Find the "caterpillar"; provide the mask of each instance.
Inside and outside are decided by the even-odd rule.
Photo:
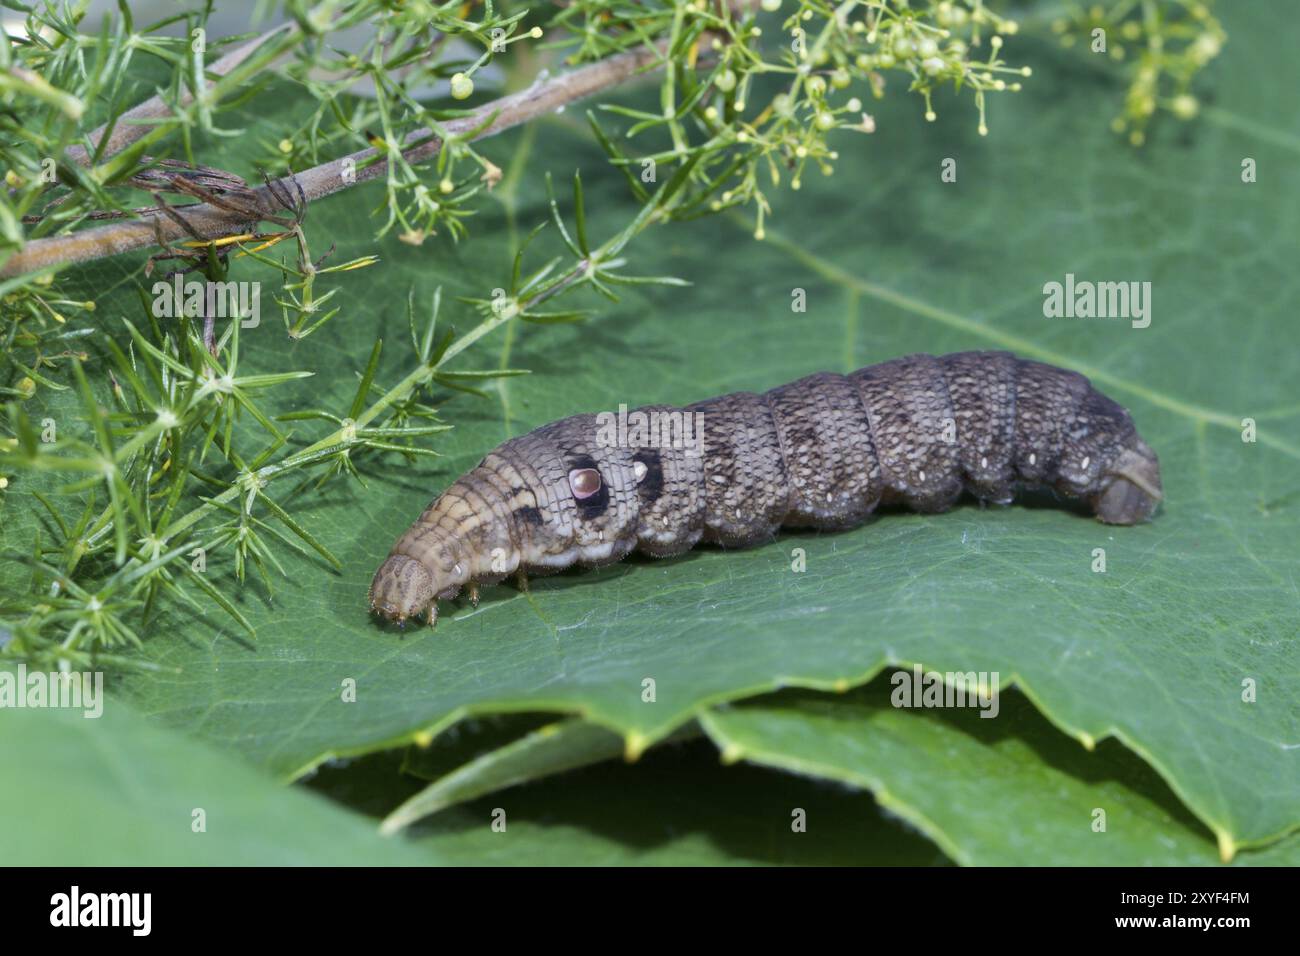
[[[371,612],[400,623],[423,613],[436,624],[438,600],[454,598],[465,587],[476,606],[479,587],[509,576],[555,572],[576,563],[591,567],[618,561],[634,550],[660,557],[683,553],[702,541],[738,548],[770,540],[780,527],[834,530],[860,525],[879,504],[901,503],[919,512],[943,512],[966,490],[983,501],[1009,505],[1018,486],[1049,486],[1067,498],[1086,501],[1102,522],[1127,526],[1147,519],[1163,496],[1157,456],[1138,434],[1127,410],[1100,392],[1082,374],[1001,352],[962,352],[938,357],[921,353],[866,367],[847,375],[821,372],[764,393],[732,393],[678,409],[667,405],[565,418],[504,442],[433,501],[396,543],[373,579],[369,594]]]

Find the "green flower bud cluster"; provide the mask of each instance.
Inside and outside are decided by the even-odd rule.
[[[1052,28],[1064,46],[1083,50],[1127,66],[1129,83],[1122,109],[1112,120],[1112,128],[1135,146],[1144,145],[1151,122],[1162,110],[1182,120],[1192,120],[1201,107],[1191,88],[1196,75],[1221,52],[1227,34],[1211,11],[1213,0],[1168,0],[1152,5],[1129,0],[1107,6],[1072,4],[1069,14],[1053,21]]]

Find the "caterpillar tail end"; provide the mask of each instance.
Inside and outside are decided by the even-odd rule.
[[[406,621],[426,613],[429,626],[435,626],[437,618],[437,605],[433,575],[421,562],[406,555],[394,554],[388,557],[376,573],[369,592],[370,611],[403,627]]]
[[[1104,523],[1122,525],[1132,525],[1147,520],[1163,497],[1158,458],[1153,450],[1139,438],[1134,447],[1123,452],[1109,470],[1111,481],[1095,500],[1096,517]]]

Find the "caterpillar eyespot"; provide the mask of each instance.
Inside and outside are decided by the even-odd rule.
[[[598,493],[602,485],[600,473],[596,469],[588,468],[574,470],[570,472],[568,478],[571,490],[577,499],[584,500]]]
[[[734,393],[678,409],[655,405],[626,414],[638,426],[613,428],[603,415],[579,415],[549,424],[500,445],[438,497],[400,538],[372,580],[370,610],[398,623],[424,613],[435,624],[438,601],[514,574],[543,575],[577,564],[594,567],[619,560],[635,549],[657,557],[683,553],[703,541],[739,548],[769,540],[779,528],[843,529],[861,524],[880,503],[901,503],[921,512],[946,511],[965,490],[984,501],[1010,503],[1018,486],[1047,486],[1088,503],[1102,522],[1129,526],[1148,519],[1163,496],[1157,455],[1139,436],[1128,413],[1077,373],[1001,352],[967,352],[938,357],[918,353],[845,374],[819,373],[762,394]],[[669,422],[668,427],[641,428],[640,422]]]

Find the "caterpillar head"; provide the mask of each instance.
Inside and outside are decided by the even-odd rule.
[[[1103,473],[1101,489],[1092,500],[1098,519],[1105,523],[1124,525],[1136,524],[1149,518],[1163,496],[1158,459],[1154,451],[1140,438],[1135,435],[1132,446],[1123,450]]]
[[[389,620],[402,624],[407,620],[427,611],[429,625],[436,623],[438,589],[433,574],[423,563],[406,555],[393,553],[379,568],[372,582],[369,594],[370,610]]]
[[[431,627],[437,620],[437,601],[456,597],[467,584],[475,596],[477,584],[494,584],[519,567],[519,552],[512,539],[515,518],[511,510],[514,505],[503,496],[486,474],[477,469],[454,483],[427,507],[418,520],[400,539],[374,576],[369,594],[370,611],[399,624],[426,614]]]

